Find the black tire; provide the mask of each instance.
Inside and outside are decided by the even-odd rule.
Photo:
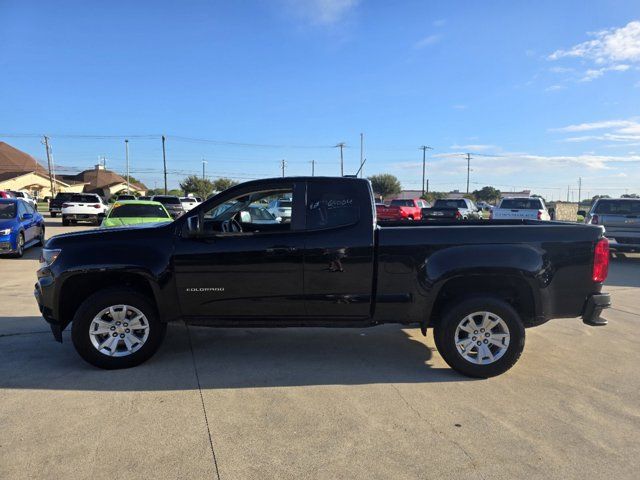
[[[63,214],[62,219],[62,225],[65,226],[69,226],[70,224],[70,222]]]
[[[38,244],[44,247],[45,243],[45,228],[43,224],[40,228],[40,234],[38,238]]]
[[[438,351],[449,366],[464,375],[477,378],[487,378],[499,375],[510,369],[518,360],[524,348],[525,342],[525,328],[518,314],[512,306],[499,298],[488,296],[474,296],[453,305],[445,311],[440,321],[434,327],[434,337]],[[472,313],[486,311],[496,315],[502,319],[507,326],[509,335],[509,345],[504,353],[498,360],[488,364],[477,364],[465,359],[456,347],[456,330],[461,321]]]
[[[58,213],[50,212],[51,219],[52,218],[56,218],[57,214]]]
[[[74,315],[72,327],[72,341],[77,352],[87,362],[97,367],[105,369],[118,369],[134,367],[148,360],[159,349],[166,332],[166,324],[160,321],[155,307],[146,297],[136,292],[119,288],[102,290],[88,297],[80,306]],[[100,352],[91,342],[89,331],[93,319],[104,309],[111,306],[125,304],[140,310],[145,316],[148,322],[149,330],[149,335],[145,343],[136,351],[126,356],[110,356]]]
[[[13,256],[17,258],[21,258],[23,256],[24,252],[25,239],[23,231],[18,234],[17,243],[17,249]]]
[[[93,225],[98,226],[101,224],[101,219],[98,215],[93,221]]]

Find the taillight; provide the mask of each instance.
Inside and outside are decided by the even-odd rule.
[[[456,211],[455,216],[455,217],[458,221],[462,216],[460,212],[458,211]]]
[[[62,206],[62,208],[67,208],[71,206],[71,205],[67,203],[63,203]]]
[[[542,218],[543,211],[542,210],[538,210],[537,215],[537,219],[539,220],[543,219]]]
[[[599,222],[599,216],[597,215],[593,215],[591,219],[591,224],[598,224]]]
[[[100,204],[93,204],[95,205],[91,205],[91,207],[98,209],[100,208]]]
[[[609,242],[607,238],[603,238],[596,243],[594,254],[592,280],[599,283],[604,282],[608,275],[609,257]]]

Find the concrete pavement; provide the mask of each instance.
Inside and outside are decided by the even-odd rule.
[[[578,319],[558,320],[527,331],[527,344],[520,362],[507,374],[488,380],[470,380],[450,370],[435,351],[432,337],[423,338],[418,330],[387,326],[365,329],[211,329],[171,325],[164,345],[155,357],[138,368],[121,371],[102,371],[85,364],[74,352],[67,331],[62,346],[54,341],[39,314],[32,293],[38,254],[37,247],[20,260],[0,258],[0,478],[221,478],[225,479],[306,478],[479,478],[491,479],[532,478],[636,478],[640,465],[640,341],[636,333],[640,319],[640,257],[614,260],[607,288],[614,296],[614,307],[605,314],[611,324],[601,328],[586,327]],[[55,219],[49,219],[49,234],[63,231]]]

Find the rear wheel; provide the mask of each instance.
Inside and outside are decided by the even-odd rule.
[[[110,289],[97,292],[85,300],[74,315],[72,329],[72,340],[76,350],[84,360],[93,365],[105,369],[114,369],[127,368],[139,365],[151,357],[157,350],[161,344],[166,331],[166,324],[160,321],[154,307],[147,298],[137,293],[122,289]]]
[[[67,217],[63,215],[62,218],[62,225],[65,226],[69,226],[70,224],[70,223],[69,219],[65,218]]]
[[[524,348],[525,340],[525,331],[524,326],[518,314],[511,305],[497,298],[488,297],[473,297],[456,304],[446,311],[440,322],[435,327],[434,336],[438,350],[448,365],[463,374],[471,377],[486,378],[502,374],[511,368],[518,360]]]
[[[45,228],[46,227],[42,226],[40,228],[40,233],[38,239],[38,243],[42,246],[46,245],[45,244]]]
[[[50,212],[50,216],[53,218],[56,218],[57,214],[58,213],[52,212]]]

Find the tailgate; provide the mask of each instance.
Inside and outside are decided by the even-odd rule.
[[[434,208],[422,209],[422,214],[423,218],[446,219],[450,219],[455,218],[458,211],[458,209]]]

